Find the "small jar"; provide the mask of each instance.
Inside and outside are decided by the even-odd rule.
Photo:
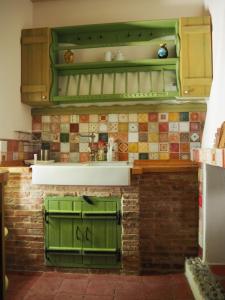
[[[168,56],[168,50],[166,46],[166,43],[162,44],[160,44],[160,48],[158,50],[158,58],[167,58]]]
[[[118,50],[116,55],[116,59],[115,57],[116,61],[123,61],[124,59],[124,57],[121,51],[119,50]]]
[[[107,61],[112,61],[112,52],[110,51],[106,51],[105,53],[104,60]]]
[[[67,64],[75,62],[74,61],[74,53],[70,50],[66,50],[68,51],[65,51],[64,55],[64,59]]]

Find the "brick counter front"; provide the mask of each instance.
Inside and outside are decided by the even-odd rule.
[[[10,233],[6,242],[7,266],[9,270],[39,271],[53,269],[44,265],[44,239],[43,216],[43,199],[49,195],[68,195],[79,196],[83,194],[97,196],[122,196],[122,242],[121,273],[165,272],[181,270],[184,266],[184,257],[197,255],[198,206],[197,201],[197,176],[196,171],[179,173],[150,173],[138,175],[132,175],[131,185],[126,187],[56,186],[31,184],[31,174],[28,168],[10,168],[9,179],[5,189],[5,221]]]

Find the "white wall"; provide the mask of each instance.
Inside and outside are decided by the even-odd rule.
[[[0,9],[0,34],[1,38],[0,55],[0,131],[0,139],[7,138],[16,138],[14,131],[16,130],[31,131],[31,118],[30,109],[28,106],[21,104],[20,100],[21,62],[20,42],[21,28],[32,27],[32,3],[28,0],[1,0]]]
[[[172,18],[180,16],[197,16],[203,14],[203,0],[126,0],[58,0],[60,1],[37,2],[34,3],[34,24],[36,27],[47,26],[51,27],[58,26],[85,24],[104,23],[125,21],[144,20]]]

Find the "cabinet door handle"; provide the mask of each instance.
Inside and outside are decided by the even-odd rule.
[[[89,196],[84,195],[82,196],[83,198],[88,204],[93,205],[94,204],[92,200]]]
[[[81,240],[81,237],[79,237],[79,232],[81,232],[79,226],[77,226],[76,229],[76,238],[77,240]]]
[[[89,237],[88,239],[88,234],[89,228],[87,226],[85,232],[85,237],[87,241],[90,241]]]

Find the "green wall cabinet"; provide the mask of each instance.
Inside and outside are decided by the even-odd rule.
[[[46,265],[66,267],[113,268],[120,267],[121,230],[120,217],[120,198],[114,197],[91,197],[87,196],[79,197],[66,196],[62,197],[56,196],[50,196],[45,199],[45,239]]]

